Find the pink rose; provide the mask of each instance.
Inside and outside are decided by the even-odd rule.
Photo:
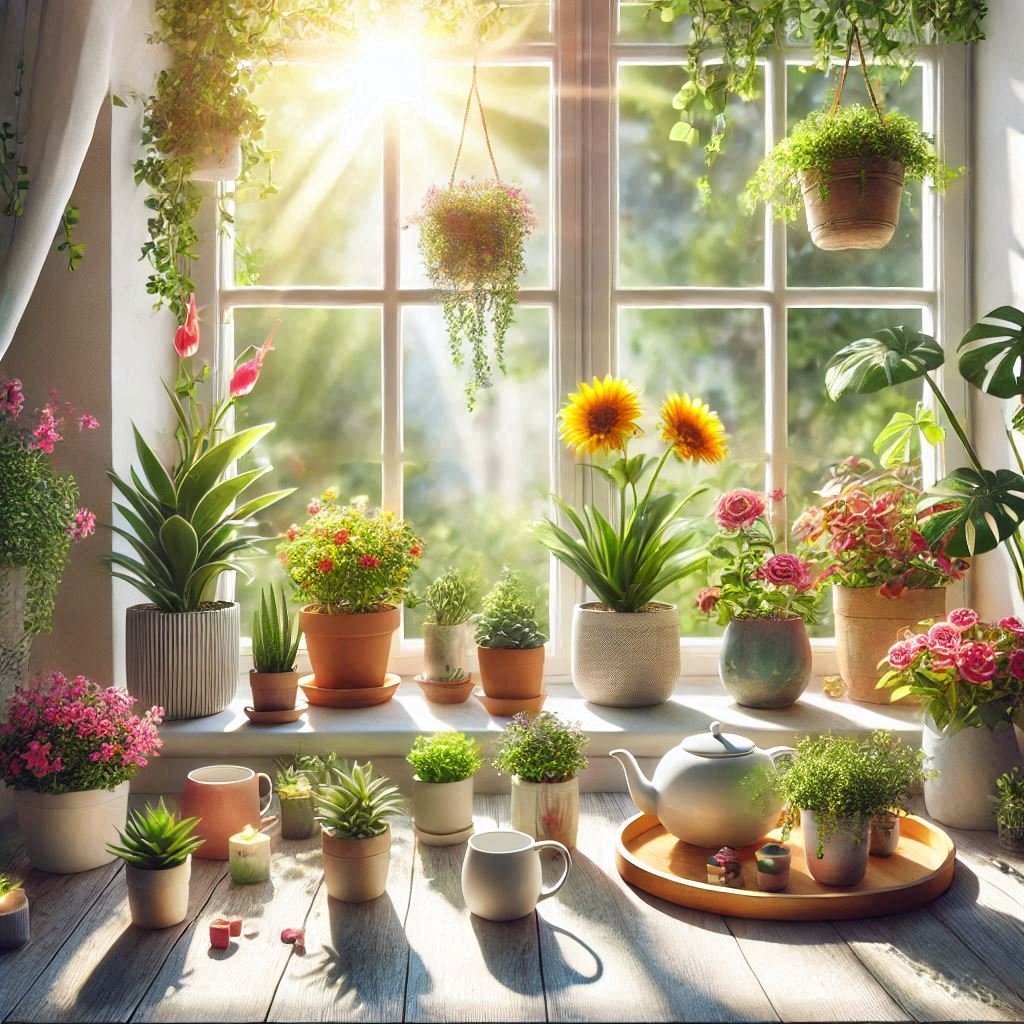
[[[776,554],[767,559],[758,574],[759,578],[777,586],[792,586],[802,590],[811,585],[807,565],[799,558],[791,554]]]
[[[914,659],[917,650],[909,640],[900,640],[891,646],[887,655],[890,666],[897,671],[908,668]]]
[[[961,677],[966,681],[973,684],[983,684],[989,682],[995,674],[997,669],[996,652],[990,644],[973,642],[963,645],[958,651],[956,657],[956,664]]]
[[[740,488],[721,496],[716,506],[715,520],[723,530],[740,530],[748,528],[764,513],[766,506],[763,495],[748,489]]]
[[[1019,679],[1024,678],[1024,650],[1018,649],[1011,654],[1008,665],[1010,674]]]
[[[704,587],[697,592],[695,602],[698,609],[702,614],[708,615],[712,614],[715,610],[720,597],[720,587]]]
[[[946,618],[947,623],[952,626],[960,632],[964,632],[972,627],[979,621],[979,614],[970,608],[960,608],[949,612]]]
[[[1024,624],[1016,617],[1010,616],[1002,618],[998,621],[997,625],[1001,628],[1009,630],[1017,636],[1024,638]]]
[[[961,645],[960,631],[944,622],[933,624],[929,629],[927,635],[929,649],[936,655],[949,657],[955,655]]]

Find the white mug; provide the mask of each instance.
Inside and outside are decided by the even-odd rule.
[[[571,865],[571,857],[567,847],[556,841],[536,841],[522,831],[500,830],[480,833],[470,837],[462,871],[462,887],[466,905],[473,914],[492,921],[506,921],[521,918],[532,913],[538,901],[553,895],[565,884]],[[565,866],[560,878],[551,887],[543,887],[539,851],[552,848],[563,858]]]

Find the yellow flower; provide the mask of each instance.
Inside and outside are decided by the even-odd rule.
[[[603,381],[594,376],[592,386],[581,381],[578,393],[571,394],[560,415],[562,421],[560,437],[578,455],[604,453],[623,449],[627,440],[640,432],[637,422],[641,414],[638,391],[631,382],[606,375]]]
[[[339,493],[338,488],[333,486],[326,489],[322,493],[321,500],[325,502],[334,502],[337,500]]]
[[[688,461],[714,463],[721,461],[727,454],[727,439],[720,417],[698,398],[691,399],[688,394],[669,393],[660,410],[660,437],[672,446],[678,458]]]

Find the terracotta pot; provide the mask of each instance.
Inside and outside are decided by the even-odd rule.
[[[545,653],[544,645],[532,648],[491,648],[477,647],[481,686],[487,696],[501,699],[527,699],[539,696],[542,690]]]
[[[899,843],[900,833],[900,816],[895,814],[877,815],[872,818],[870,829],[869,854],[880,857],[891,857],[895,852]]]
[[[422,627],[424,650],[424,675],[427,679],[442,680],[453,671],[459,669],[465,670],[467,658],[469,631],[469,624],[448,625],[433,623],[424,623]]]
[[[946,588],[907,589],[897,598],[887,598],[880,595],[875,587],[857,588],[835,586],[832,591],[839,673],[846,684],[848,697],[854,701],[878,704],[889,704],[889,690],[877,690],[876,684],[885,672],[885,666],[878,668],[903,628],[915,629],[921,620],[944,618],[946,607]]]
[[[464,832],[473,827],[473,778],[447,783],[427,783],[414,776],[413,783],[413,819],[418,830],[420,841],[427,845],[435,845],[430,837],[443,839],[456,833]]]
[[[511,823],[513,828],[539,840],[555,840],[571,850],[576,844],[579,821],[579,786],[578,777],[562,782],[531,782],[513,775],[511,801]]]
[[[30,938],[30,912],[27,896],[23,889],[17,888],[0,898],[0,950],[16,949],[26,944]]]
[[[227,861],[229,854],[228,838],[241,831],[248,825],[259,828],[272,800],[272,782],[268,776],[245,767],[232,765],[212,765],[188,772],[180,803],[180,813],[182,818],[195,816],[201,818],[194,833],[206,840],[194,854],[198,858]]]
[[[129,864],[125,864],[125,874],[132,922],[135,926],[146,929],[160,929],[171,927],[184,921],[188,914],[191,856],[178,866],[161,870],[145,870]]]
[[[399,628],[401,617],[398,607],[390,607],[382,611],[362,614],[327,614],[318,612],[307,606],[300,614],[301,629],[306,638],[307,647],[316,685],[323,688],[361,688],[378,687],[384,685],[393,634]]]
[[[430,679],[423,676],[416,676],[415,680],[420,687],[425,697],[429,702],[439,704],[455,704],[464,703],[472,693],[474,687],[472,673],[467,673],[466,677],[459,681],[446,681]]]
[[[677,685],[681,671],[679,614],[675,604],[653,603],[649,610],[635,613],[609,611],[596,602],[577,605],[574,610],[571,655],[571,673],[574,686],[584,699],[601,706],[632,707],[652,706],[667,701]]]
[[[366,839],[348,839],[336,837],[327,830],[322,831],[322,848],[326,889],[330,898],[349,903],[366,902],[380,897],[386,890],[392,837],[390,825],[382,835]]]
[[[31,636],[25,632],[25,610],[28,593],[25,567],[0,566],[0,721],[5,720],[7,705],[16,688],[27,682],[29,660],[31,648]]]
[[[314,798],[308,795],[307,797],[283,798],[279,800],[281,816],[281,835],[283,839],[294,840],[306,839],[313,835],[316,829]]]
[[[811,240],[819,248],[825,250],[866,249],[880,249],[890,241],[897,227],[905,182],[904,168],[902,164],[883,158],[853,158],[834,161],[826,180],[826,195],[822,196],[819,172],[801,172],[799,176]]]
[[[258,712],[282,711],[295,709],[300,672],[261,673],[250,669],[249,678],[254,710]]]
[[[777,709],[792,706],[806,689],[811,677],[812,652],[804,621],[800,617],[780,620],[754,619],[748,620],[732,619],[727,625],[720,650],[719,675],[725,689],[739,705],[752,708]]]
[[[815,813],[801,808],[800,817],[806,863],[809,872],[816,881],[829,886],[857,886],[863,879],[868,870],[870,822],[852,820],[841,822],[838,831],[832,834],[824,845],[822,858],[817,856],[817,850],[819,833]]]

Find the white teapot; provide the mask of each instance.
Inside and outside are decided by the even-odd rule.
[[[644,776],[632,754],[621,748],[610,752],[623,766],[630,796],[640,811],[656,816],[667,831],[682,841],[701,847],[743,847],[760,841],[775,825],[782,807],[781,800],[748,782],[757,768],[768,768],[781,756],[795,753],[792,747],[781,746],[763,750],[745,737],[721,731],[720,722],[711,722],[708,732],[687,737],[662,757],[650,781]]]

